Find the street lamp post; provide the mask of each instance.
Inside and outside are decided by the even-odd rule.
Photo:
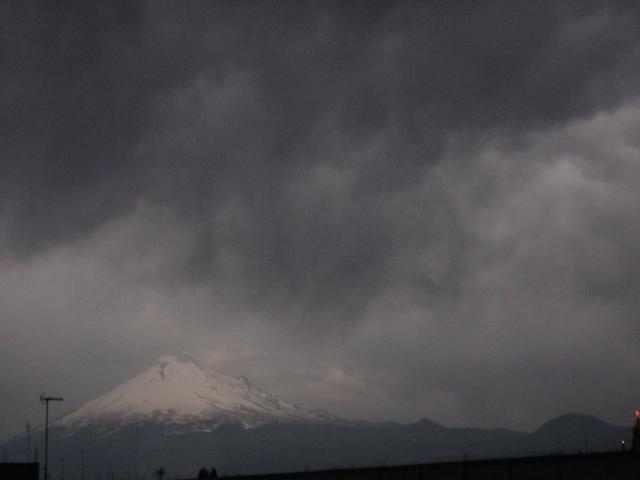
[[[45,405],[45,450],[44,473],[44,480],[48,480],[48,430],[49,408],[49,401],[63,401],[63,398],[57,397],[47,396],[43,393],[40,397],[40,400],[43,405]]]

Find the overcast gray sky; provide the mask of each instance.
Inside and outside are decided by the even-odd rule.
[[[188,352],[225,374],[244,374],[263,388],[305,408],[324,408],[340,416],[379,420],[415,421],[425,416],[448,425],[529,429],[554,416],[574,410],[626,424],[640,400],[640,8],[636,1],[497,2],[4,2],[0,7],[0,385],[0,438],[21,431],[25,420],[41,421],[40,392],[65,396],[59,414],[114,387],[166,353]]]

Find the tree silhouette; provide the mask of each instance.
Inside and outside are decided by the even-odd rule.
[[[198,476],[197,478],[200,480],[205,480],[210,478],[209,473],[205,468],[201,468],[199,471]]]
[[[155,474],[158,479],[158,480],[162,480],[164,478],[165,472],[164,468],[162,467],[161,467],[157,470],[156,470]]]

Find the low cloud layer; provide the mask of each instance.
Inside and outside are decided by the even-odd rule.
[[[118,6],[29,4],[2,6],[0,206],[0,356],[6,393],[0,401],[0,437],[20,431],[24,418],[36,423],[41,414],[37,398],[42,390],[66,396],[64,408],[72,408],[128,378],[163,353],[191,352],[222,372],[246,375],[264,388],[308,408],[324,408],[347,417],[410,421],[426,416],[447,424],[531,428],[549,417],[571,411],[594,414],[612,422],[626,422],[640,395],[637,345],[640,274],[640,222],[635,211],[640,202],[639,126],[640,9],[627,2],[447,3],[194,3],[186,6],[137,3]]]

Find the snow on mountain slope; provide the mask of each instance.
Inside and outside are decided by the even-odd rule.
[[[238,423],[249,429],[271,421],[292,422],[313,422],[326,420],[326,414],[308,413],[257,388],[244,377],[236,378],[225,376],[205,369],[192,358],[185,356],[162,356],[152,367],[100,397],[85,404],[76,410],[54,422],[52,426],[60,426],[69,429],[106,425],[119,426],[151,422],[156,424],[189,426],[188,430],[197,429],[214,429],[224,423]]]

